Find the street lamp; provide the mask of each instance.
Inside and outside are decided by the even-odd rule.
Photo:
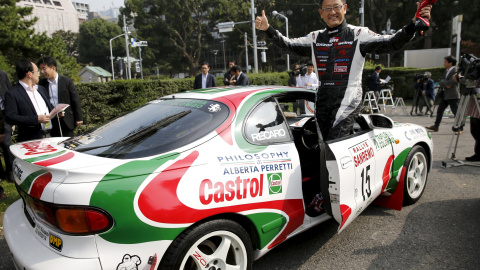
[[[289,37],[288,32],[288,18],[284,15],[280,13],[278,13],[275,9],[272,13],[273,16],[279,16],[285,19],[286,25],[286,35],[287,39]],[[290,69],[289,58],[289,54],[287,54],[287,71],[291,70]]]
[[[114,73],[114,66],[113,59],[112,44],[112,40],[113,40],[117,38],[125,35],[126,34],[123,34],[119,35],[109,40],[111,41],[109,41],[110,47],[110,51],[111,55],[110,60],[111,58],[112,72],[112,80],[115,80]]]

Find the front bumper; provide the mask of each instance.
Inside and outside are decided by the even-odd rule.
[[[54,252],[38,241],[33,234],[34,233],[24,214],[22,200],[18,200],[6,210],[3,222],[5,237],[17,269],[25,270],[44,269],[57,269],[82,270],[86,269],[93,270],[102,269],[100,262],[98,258],[87,258],[77,259],[64,256]]]

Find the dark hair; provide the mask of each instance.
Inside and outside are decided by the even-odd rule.
[[[21,80],[25,78],[27,73],[29,72],[33,72],[34,71],[33,68],[32,61],[28,59],[21,59],[23,60],[19,60],[16,64],[16,73],[19,80]]]
[[[319,2],[319,6],[322,7],[324,0],[320,0]],[[346,4],[346,0],[342,0],[343,4]]]
[[[314,66],[312,61],[308,61],[306,65],[309,66]]]
[[[454,56],[450,55],[448,56],[447,56],[444,58],[447,62],[452,63],[452,66],[455,66],[457,62],[457,60]]]
[[[240,66],[236,65],[235,65],[230,69],[231,73],[233,71],[234,72],[241,71],[241,70]]]
[[[375,69],[375,71],[381,70],[381,66],[376,66]]]
[[[48,57],[42,57],[38,60],[37,65],[39,68],[41,64],[44,64],[50,67],[57,67],[57,63],[55,59],[52,57]]]
[[[232,62],[235,63],[237,62],[234,60],[229,60],[228,63]]]
[[[205,66],[210,67],[208,62],[204,62],[200,65],[200,69],[203,65],[207,65]]]

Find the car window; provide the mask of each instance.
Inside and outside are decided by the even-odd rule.
[[[273,99],[265,101],[258,105],[248,117],[245,125],[244,132],[247,141],[254,144],[267,144],[291,141],[289,130],[281,111],[277,104]]]
[[[98,156],[122,159],[146,157],[163,153],[176,149],[192,142],[212,132],[226,120],[229,114],[229,109],[225,104],[215,101],[188,99],[167,99],[153,101],[123,116],[119,117],[96,129],[76,137],[72,140],[66,142],[65,147],[73,150]]]

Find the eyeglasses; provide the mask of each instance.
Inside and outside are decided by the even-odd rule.
[[[333,9],[336,12],[338,12],[343,8],[344,4],[343,5],[339,5],[332,7],[322,8],[322,11],[325,12],[330,13]]]

